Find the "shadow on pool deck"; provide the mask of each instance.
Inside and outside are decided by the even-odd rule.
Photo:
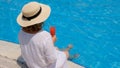
[[[17,64],[22,68],[28,68],[28,67],[23,58],[21,57],[23,56],[19,56],[17,60]]]

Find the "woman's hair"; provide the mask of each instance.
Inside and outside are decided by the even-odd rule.
[[[29,33],[36,33],[40,30],[42,29],[43,22],[38,24],[37,24],[25,27],[22,27],[22,30]]]

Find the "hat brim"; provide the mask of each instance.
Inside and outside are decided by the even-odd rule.
[[[23,17],[22,12],[18,15],[17,20],[18,24],[23,27],[25,27],[29,26],[43,22],[49,17],[51,10],[49,6],[39,3],[42,9],[40,14],[38,14],[40,15],[35,18],[30,20],[31,21],[27,20],[23,20],[22,17],[22,15]]]

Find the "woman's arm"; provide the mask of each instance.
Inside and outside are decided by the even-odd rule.
[[[52,38],[52,39],[55,44],[56,40],[56,36],[55,34]]]
[[[54,46],[52,38],[50,36],[50,38],[46,40],[45,47],[45,57],[48,64],[50,64],[56,62],[57,56],[56,50]]]

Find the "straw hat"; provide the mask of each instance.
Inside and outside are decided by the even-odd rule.
[[[36,2],[31,2],[23,6],[22,11],[18,16],[17,19],[18,24],[23,27],[25,27],[29,26],[43,22],[49,17],[51,9],[50,8],[48,5],[43,4]]]

